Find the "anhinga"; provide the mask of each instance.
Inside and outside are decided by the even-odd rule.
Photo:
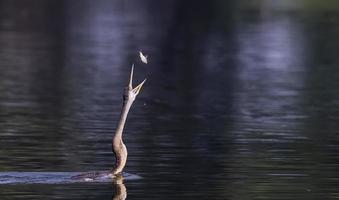
[[[115,175],[121,173],[123,169],[125,166],[127,158],[127,149],[124,143],[123,144],[122,136],[124,127],[129,110],[134,101],[136,97],[139,93],[142,87],[146,80],[146,79],[133,89],[132,85],[133,75],[134,65],[133,65],[131,70],[128,87],[126,87],[123,96],[123,105],[120,117],[115,134],[112,141],[112,150],[115,156],[116,160],[115,166],[113,170],[113,174]]]

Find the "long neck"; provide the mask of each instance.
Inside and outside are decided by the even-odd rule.
[[[122,135],[124,127],[127,117],[129,110],[133,102],[127,100],[125,101],[124,101],[121,113],[119,122],[112,142],[113,146],[117,143],[122,141]]]

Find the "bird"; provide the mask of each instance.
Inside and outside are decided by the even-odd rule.
[[[104,179],[109,178],[118,180],[122,175],[122,172],[126,164],[127,158],[127,149],[122,139],[123,132],[127,117],[129,111],[132,105],[140,91],[146,80],[145,78],[140,84],[133,88],[132,84],[133,80],[134,63],[131,69],[128,86],[125,89],[123,95],[123,104],[120,116],[112,141],[112,151],[115,157],[115,163],[113,169],[108,170],[104,171],[99,171],[80,173],[69,178],[73,181],[93,182]]]
[[[148,63],[147,56],[146,55],[142,55],[144,54],[140,51],[139,50],[139,55],[142,62],[146,64]]]
[[[126,146],[123,142],[122,137],[124,128],[128,113],[132,105],[140,91],[147,79],[144,79],[140,84],[133,88],[132,84],[133,78],[134,65],[132,65],[128,85],[125,89],[123,95],[123,104],[121,112],[119,121],[114,135],[112,141],[112,151],[115,157],[116,161],[113,169],[103,171],[81,172],[76,172],[75,175],[70,174],[68,175],[60,175],[60,173],[52,173],[54,172],[46,173],[46,172],[39,175],[39,173],[33,173],[25,172],[21,173],[15,172],[15,176],[11,172],[3,175],[0,171],[0,185],[3,177],[5,177],[5,182],[13,177],[12,183],[40,183],[46,181],[46,183],[51,183],[50,180],[51,178],[55,183],[78,182],[93,182],[109,180],[115,180],[117,183],[117,195],[115,199],[125,199],[127,194],[126,189],[122,181],[123,179],[123,174],[122,172],[126,164],[127,158],[127,150]]]
[[[120,116],[116,130],[112,140],[112,151],[114,155],[116,160],[115,165],[113,169],[113,175],[116,175],[121,174],[126,164],[127,158],[127,150],[126,146],[123,142],[122,137],[124,128],[128,113],[132,105],[140,91],[142,87],[146,81],[146,79],[145,79],[138,85],[134,88],[132,87],[133,77],[134,66],[133,64],[131,69],[128,86],[125,88],[123,96],[123,104]]]

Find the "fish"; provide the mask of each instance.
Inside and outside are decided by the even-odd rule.
[[[144,54],[140,51],[139,50],[139,55],[142,62],[146,64],[148,63],[147,56],[148,55],[142,55]]]

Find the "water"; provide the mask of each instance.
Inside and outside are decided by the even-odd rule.
[[[137,83],[147,77],[147,81],[131,110],[124,136],[129,153],[126,172],[137,175],[140,179],[124,180],[124,185],[115,183],[33,184],[19,184],[0,185],[0,199],[109,199],[123,197],[125,187],[128,199],[337,199],[339,195],[339,140],[338,133],[339,129],[338,50],[339,7],[337,3],[327,4],[315,1],[231,1],[120,1],[27,1],[7,0],[0,3],[0,172],[45,172],[72,173],[82,171],[98,171],[110,169],[114,162],[110,144],[122,103],[122,91],[126,85],[131,64],[136,63],[135,74]],[[149,64],[145,65],[138,60],[138,53],[140,49],[149,55]]]
[[[140,176],[123,172],[122,174],[116,175],[112,175],[109,171],[104,171],[82,172],[4,172],[0,173],[0,185],[8,185],[39,184],[65,184],[70,183],[68,184],[79,183],[115,183],[113,184],[123,183],[123,181],[132,180],[136,180],[141,178]]]

